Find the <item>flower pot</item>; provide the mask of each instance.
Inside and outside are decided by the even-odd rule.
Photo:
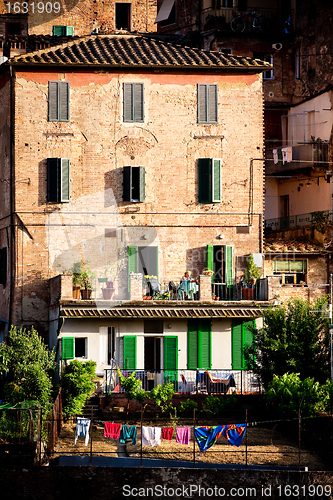
[[[104,288],[102,289],[103,299],[105,300],[109,300],[113,298],[115,291],[113,288]]]
[[[255,288],[242,288],[242,298],[245,300],[254,300],[255,296]]]
[[[74,285],[73,286],[73,299],[80,299],[80,286]]]
[[[219,297],[217,295],[215,298],[215,301],[219,301]]]
[[[91,298],[92,290],[90,289],[81,289],[81,298],[82,300],[86,300]]]

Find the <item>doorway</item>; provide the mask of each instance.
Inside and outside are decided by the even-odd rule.
[[[150,391],[154,386],[156,374],[160,372],[161,366],[161,337],[144,337],[144,369],[147,374],[147,379],[146,390]]]

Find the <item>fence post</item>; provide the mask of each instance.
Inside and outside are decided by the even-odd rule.
[[[248,411],[246,408],[246,439],[245,443],[246,447],[246,470],[248,467],[248,427]]]
[[[143,454],[142,447],[142,438],[143,440],[142,434],[143,418],[142,403],[141,404],[141,439],[140,456],[140,467],[142,467],[142,452]]]
[[[298,415],[298,427],[299,427],[298,431],[299,449],[299,472],[301,468],[301,412],[299,408]]]
[[[42,443],[42,410],[43,409],[39,408],[39,466],[41,466],[41,461]]]
[[[193,432],[194,436],[193,453],[193,468],[195,468],[195,407],[193,410]]]
[[[91,424],[90,441],[90,466],[92,466],[92,442],[93,426],[93,405],[91,408]]]

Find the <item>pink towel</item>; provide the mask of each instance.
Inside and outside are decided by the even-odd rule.
[[[168,440],[172,440],[173,434],[173,428],[171,427],[164,427],[162,430],[162,439]]]
[[[119,439],[121,427],[121,424],[117,424],[109,422],[105,422],[104,433],[104,437],[106,437],[117,440]]]
[[[176,441],[177,443],[189,445],[191,434],[191,428],[189,427],[180,427],[176,429]]]

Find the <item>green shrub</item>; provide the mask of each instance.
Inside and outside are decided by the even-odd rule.
[[[164,411],[164,409],[167,409],[165,405],[166,401],[171,400],[174,393],[174,386],[173,382],[166,382],[162,384],[164,385],[158,385],[151,390],[149,394],[149,398],[154,400],[154,403],[158,406]]]
[[[221,415],[227,411],[234,409],[237,404],[237,396],[233,393],[227,396],[223,396],[219,397],[219,396],[208,395],[204,404],[203,409],[207,416],[216,416]]]
[[[65,418],[70,418],[76,415],[82,415],[82,411],[86,401],[90,397],[94,391],[95,385],[92,380],[95,378],[96,363],[92,361],[82,362],[75,360],[70,362],[70,364],[65,367],[61,377],[60,384],[62,391],[62,405],[63,413]]]
[[[188,400],[181,402],[179,409],[179,412],[182,413],[186,411],[192,411],[192,413],[194,409],[197,410],[198,406],[198,404],[194,401],[190,399],[186,399]]]

